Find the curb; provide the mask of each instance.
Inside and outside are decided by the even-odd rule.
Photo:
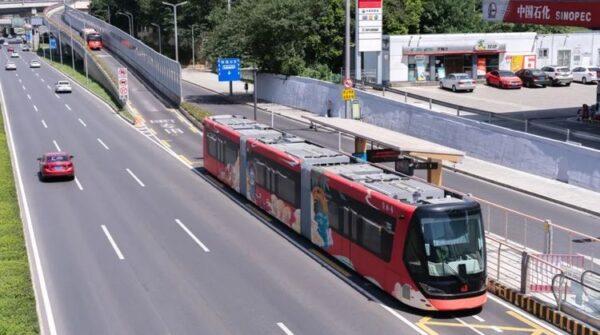
[[[494,280],[488,278],[488,291],[508,302],[518,307],[541,320],[549,323],[571,335],[600,335],[599,331],[576,319],[564,313],[557,310],[553,307],[541,302],[534,298],[523,294],[498,283]]]

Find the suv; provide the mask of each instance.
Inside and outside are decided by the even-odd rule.
[[[540,69],[547,74],[553,85],[561,85],[570,86],[571,82],[573,81],[573,77],[572,73],[568,67],[564,66],[547,66]]]

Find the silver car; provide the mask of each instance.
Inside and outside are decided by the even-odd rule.
[[[31,60],[29,66],[30,64],[30,68],[39,68],[41,67],[41,63],[37,60]]]
[[[72,92],[72,88],[70,82],[62,80],[63,81],[58,81],[55,85],[55,92],[58,93],[70,93]]]
[[[569,86],[573,80],[573,76],[571,71],[568,67],[562,66],[547,66],[540,69],[547,74],[551,81],[553,85],[562,85]]]
[[[600,67],[577,67],[572,70],[573,81],[580,82],[583,84],[592,83],[597,83],[599,79],[600,75]]]
[[[17,53],[19,52],[14,51],[16,52],[12,52],[10,56],[12,58],[18,58],[21,56]]]
[[[440,88],[445,88],[450,89],[454,92],[459,91],[465,91],[472,92],[475,88],[475,81],[469,77],[466,73],[451,73],[444,78],[440,80],[439,84]]]
[[[15,63],[13,62],[7,62],[5,66],[5,70],[17,70],[17,67]]]

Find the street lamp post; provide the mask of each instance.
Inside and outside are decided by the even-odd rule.
[[[346,15],[345,38],[345,79],[350,78],[350,42],[351,44],[350,37],[350,22],[351,18],[350,11],[350,0],[346,0]],[[344,105],[345,107],[345,113],[344,117],[348,119],[348,113],[349,109],[350,101],[346,101]]]
[[[119,11],[115,14],[125,16],[128,18],[129,26],[129,33],[132,37],[133,35],[133,16],[131,13],[124,11]]]
[[[156,27],[157,27],[158,31],[158,39],[159,49],[159,53],[162,54],[162,48],[161,31],[161,26],[159,24],[153,23],[149,23],[152,25]]]
[[[180,6],[184,5],[188,3],[188,1],[185,1],[180,3],[174,4],[167,2],[162,1],[162,4],[172,7],[174,16],[174,27],[175,47],[175,57],[177,62],[179,62],[178,55],[178,45],[177,26],[177,7]]]
[[[111,24],[111,19],[110,6],[107,5],[107,9],[108,23]]]

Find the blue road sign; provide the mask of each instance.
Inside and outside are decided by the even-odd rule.
[[[50,49],[56,49],[57,47],[57,42],[55,38],[51,38],[50,37],[49,42]]]
[[[240,72],[240,58],[219,58],[218,61],[218,79],[220,82],[225,81],[240,81],[241,77]]]

